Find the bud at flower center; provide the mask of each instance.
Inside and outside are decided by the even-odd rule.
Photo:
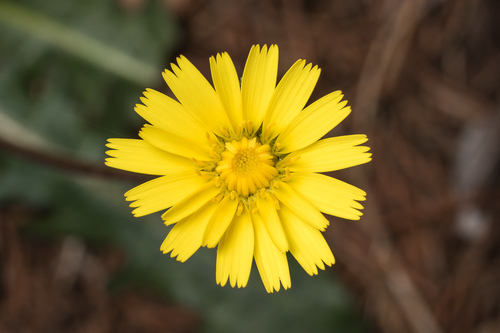
[[[272,153],[269,145],[263,145],[257,141],[257,136],[249,140],[244,137],[239,141],[234,140],[225,144],[225,149],[221,154],[221,159],[217,164],[216,171],[225,185],[228,191],[236,191],[239,195],[246,196],[256,193],[259,188],[266,188],[270,186],[270,181],[278,175],[278,170],[274,167],[276,158]]]

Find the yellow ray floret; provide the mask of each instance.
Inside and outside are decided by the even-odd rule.
[[[249,278],[254,254],[254,243],[255,241],[253,224],[249,212],[246,208],[242,213],[234,219],[220,241],[218,247],[216,280],[219,285],[224,286],[229,278],[231,287],[245,287]]]

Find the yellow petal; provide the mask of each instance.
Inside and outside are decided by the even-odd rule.
[[[252,216],[255,234],[255,251],[254,255],[256,264],[262,280],[267,292],[271,294],[274,290],[279,291],[281,282],[285,290],[291,287],[291,283],[287,258],[286,253],[279,250],[273,242],[265,225],[259,214],[253,214]]]
[[[133,201],[129,207],[138,207],[132,213],[137,217],[142,216],[166,209],[176,204],[185,197],[196,191],[206,183],[206,182],[193,171],[183,171],[185,172],[173,173],[157,178],[137,186],[125,193],[126,201]]]
[[[171,208],[162,215],[162,219],[164,220],[166,225],[169,225],[177,222],[190,215],[199,209],[209,201],[213,199],[217,194],[221,190],[215,186],[212,181],[207,183],[202,186],[196,191],[187,196],[181,200]]]
[[[209,148],[207,140],[202,141],[202,143],[196,143],[162,130],[156,127],[148,125],[145,125],[139,133],[140,137],[152,145],[167,152],[189,158],[194,158],[200,160],[207,160],[211,159],[209,155]]]
[[[236,216],[220,241],[217,251],[216,274],[216,280],[219,285],[224,286],[229,278],[231,286],[241,288],[246,286],[249,278],[253,259],[254,249],[254,231],[252,221],[249,213],[246,208],[240,216]]]
[[[281,181],[277,181],[279,187],[274,189],[273,193],[275,194],[279,201],[285,205],[297,216],[317,229],[324,231],[329,224],[329,222],[317,208],[301,195],[294,190],[290,185]]]
[[[217,244],[229,226],[235,215],[238,204],[238,200],[232,199],[230,195],[226,195],[219,204],[215,212],[211,218],[208,224],[204,237],[203,242],[203,246],[207,246],[209,248],[214,248]]]
[[[243,122],[242,102],[239,78],[233,63],[230,57],[226,52],[221,54],[217,54],[217,58],[211,57],[210,60],[210,64],[213,82],[218,96],[226,112],[227,118],[229,119],[233,132]]]
[[[298,160],[294,162],[290,165],[290,171],[295,172],[325,172],[338,170],[366,163],[371,161],[371,153],[367,153],[370,148],[365,146],[358,146],[368,140],[366,135],[349,135],[323,139],[303,149],[294,152],[288,155],[283,161],[284,164],[291,159],[300,156]]]
[[[272,97],[266,114],[263,122],[264,140],[275,137],[282,132],[299,113],[303,109],[309,98],[315,86],[320,74],[320,69],[316,66],[311,69],[311,63],[304,67],[306,61],[302,60],[298,60],[287,72],[283,77],[277,87]],[[270,134],[266,133],[266,128],[271,125]]]
[[[145,105],[137,104],[134,110],[152,125],[173,134],[195,142],[206,142],[206,137],[207,127],[192,116],[180,103],[161,93],[152,89],[146,89],[144,96],[141,100]]]
[[[316,275],[318,272],[317,268],[324,270],[324,264],[330,266],[336,262],[330,248],[319,230],[304,222],[291,212],[287,207],[283,207],[279,212],[290,246],[290,251],[299,263],[309,275]]]
[[[271,237],[276,246],[280,251],[284,252],[288,251],[288,243],[280,219],[278,215],[277,210],[275,203],[268,193],[264,198],[258,196],[256,202],[259,213],[262,218]]]
[[[336,91],[318,100],[303,110],[277,138],[277,142],[281,143],[283,147],[279,152],[285,154],[306,147],[320,139],[343,120],[347,117],[351,110],[350,107],[344,107],[347,103],[347,101],[340,102],[343,96],[340,91]]]
[[[181,104],[196,118],[203,124],[206,124],[215,134],[222,135],[221,127],[228,126],[226,117],[219,99],[214,89],[206,79],[186,57],[180,56],[177,60],[178,66],[172,64],[172,68],[173,72],[165,70],[163,74],[164,79]]]
[[[177,257],[176,259],[181,262],[184,262],[192,256],[202,245],[203,236],[210,218],[214,212],[217,205],[213,203],[209,202],[193,214],[177,223],[172,229],[162,244],[160,250],[165,254],[171,251],[171,257]]]
[[[353,220],[359,220],[362,213],[357,209],[363,209],[363,206],[354,200],[365,200],[366,193],[360,189],[336,179],[325,175],[313,173],[292,173],[288,184],[321,211],[327,214]]]
[[[131,139],[108,139],[107,147],[111,149],[105,153],[112,158],[107,158],[105,163],[107,166],[128,171],[146,174],[157,175],[164,175],[167,173],[173,173],[190,170],[195,170],[192,160],[176,155],[164,151],[155,147],[143,140]]]
[[[246,63],[242,78],[241,86],[242,94],[242,102],[244,119],[252,121],[254,132],[258,130],[263,120],[271,98],[274,92],[276,85],[278,66],[279,51],[277,45],[271,45],[268,50],[266,44],[260,49],[259,45],[254,45],[251,49]]]

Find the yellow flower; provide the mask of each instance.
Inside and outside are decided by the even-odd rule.
[[[148,122],[139,133],[140,139],[109,139],[106,164],[111,167],[160,177],[140,185],[125,193],[135,216],[141,216],[168,209],[162,216],[166,225],[175,224],[160,248],[183,263],[202,246],[217,248],[216,280],[222,287],[229,281],[231,286],[246,287],[254,257],[267,292],[291,287],[291,283],[286,253],[290,251],[308,274],[313,275],[335,262],[334,257],[322,234],[329,222],[322,213],[358,221],[362,213],[358,210],[363,208],[357,201],[365,200],[366,192],[322,173],[343,169],[371,161],[368,147],[359,145],[367,141],[366,135],[351,135],[321,139],[351,112],[340,91],[333,92],[304,108],[319,77],[320,69],[299,59],[287,72],[276,87],[279,48],[275,45],[260,48],[257,44],[251,48],[241,81],[227,52],[209,58],[214,88],[184,56],[178,58],[171,71],[165,70],[163,77],[178,101],[152,89],[147,90],[134,110]]]

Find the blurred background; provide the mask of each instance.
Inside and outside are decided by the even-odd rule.
[[[493,0],[354,0],[350,1],[304,0],[107,0],[0,0],[0,332],[404,332],[427,333],[454,332],[500,333],[500,186],[499,168],[500,146],[500,2]],[[251,44],[277,43],[280,48],[280,77],[299,57],[319,65],[323,71],[311,101],[335,90],[342,90],[354,113],[329,135],[367,133],[374,158],[370,164],[331,174],[366,190],[365,215],[357,222],[333,218],[325,234],[338,263],[315,277],[309,277],[290,256],[292,289],[267,295],[254,265],[247,289],[220,288],[215,282],[215,251],[202,249],[182,265],[158,250],[168,231],[158,214],[134,219],[122,193],[143,181],[144,177],[105,168],[103,162],[107,137],[135,137],[144,122],[132,109],[147,86],[169,93],[160,72],[183,53],[209,78],[208,57],[227,50],[241,75]]]

